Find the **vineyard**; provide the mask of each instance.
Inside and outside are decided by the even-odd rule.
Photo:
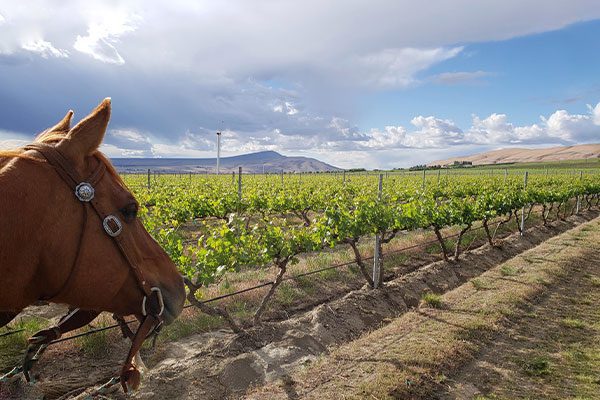
[[[186,278],[190,303],[212,315],[224,317],[235,331],[242,330],[224,308],[213,308],[198,300],[201,289],[222,281],[230,273],[276,267],[277,276],[256,287],[270,287],[253,315],[253,324],[258,323],[272,296],[286,277],[288,266],[298,261],[298,257],[325,249],[346,246],[353,250],[355,264],[369,286],[376,287],[383,284],[384,271],[382,246],[406,231],[433,230],[445,261],[459,260],[463,246],[463,239],[478,222],[489,244],[493,245],[497,229],[513,220],[518,230],[522,231],[534,208],[538,206],[543,225],[551,218],[562,218],[598,204],[600,191],[599,172],[592,169],[585,171],[565,171],[548,174],[548,170],[536,173],[520,172],[449,174],[434,173],[353,175],[349,174],[303,175],[228,175],[224,176],[180,175],[129,175],[124,178],[140,203],[140,215],[147,228],[175,261]],[[374,235],[376,243],[371,258],[361,254],[360,242]],[[454,226],[458,230],[451,247],[441,231]],[[369,258],[379,261],[367,264]]]

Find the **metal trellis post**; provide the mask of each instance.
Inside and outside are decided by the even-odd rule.
[[[523,236],[524,234],[525,214],[525,205],[522,210],[521,221],[521,226],[520,235]],[[527,186],[528,176],[528,171],[525,171],[524,178],[524,188],[525,190]]]
[[[239,166],[238,173],[238,199],[241,204],[242,196],[242,168],[243,167]]]
[[[375,237],[375,243],[373,263],[373,286],[375,290],[379,287],[381,275],[381,253],[380,255],[381,243],[382,238],[379,232]],[[380,201],[382,197],[383,174],[379,174],[378,189],[378,200]]]
[[[581,197],[578,193],[577,197],[576,210],[576,214],[579,214],[581,201]],[[583,176],[583,171],[580,171],[580,178],[579,176],[580,183],[581,183]]]

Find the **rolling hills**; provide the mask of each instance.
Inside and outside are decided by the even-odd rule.
[[[245,173],[265,173],[296,172],[327,172],[340,171],[341,169],[313,158],[303,157],[288,157],[273,151],[265,151],[230,157],[220,157],[220,172],[225,173],[235,171],[241,166]],[[201,173],[205,172],[214,173],[216,169],[216,158],[113,158],[112,161],[119,172],[142,172],[148,169],[161,172],[188,172]]]
[[[560,161],[565,160],[591,159],[600,158],[600,144],[582,144],[584,145],[564,146],[545,148],[536,148],[532,149],[524,148],[509,148],[496,150],[472,155],[455,157],[431,162],[427,165],[446,165],[454,163],[456,161],[469,161],[476,165],[481,165],[511,163],[532,162]]]

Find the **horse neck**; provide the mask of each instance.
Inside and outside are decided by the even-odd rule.
[[[52,292],[65,277],[65,271],[59,270],[52,271],[43,267],[47,259],[48,249],[57,248],[62,240],[69,240],[66,236],[49,228],[56,224],[56,208],[60,204],[60,199],[56,198],[57,191],[52,186],[58,184],[47,168],[41,168],[30,161],[16,158],[4,163],[0,171],[0,234],[0,276],[2,276],[2,288],[0,292],[0,310],[8,308],[15,309],[26,306]]]

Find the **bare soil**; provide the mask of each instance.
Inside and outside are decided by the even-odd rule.
[[[284,379],[254,389],[244,398],[253,399],[480,399],[596,399],[600,397],[600,313],[597,306],[600,295],[598,284],[600,272],[600,218],[552,239],[494,268],[440,297],[442,303],[434,307],[423,304],[385,326],[337,348],[311,365],[294,371]]]

